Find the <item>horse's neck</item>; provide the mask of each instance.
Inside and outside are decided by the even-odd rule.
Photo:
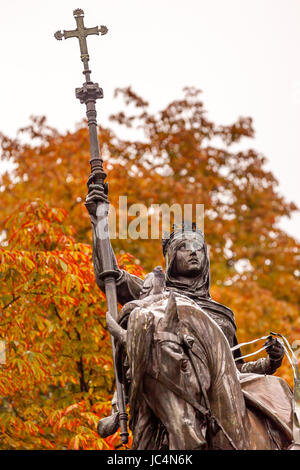
[[[208,366],[211,372],[211,379],[210,388],[208,392],[212,414],[217,418],[238,448],[248,449],[249,441],[247,435],[247,429],[249,429],[249,422],[245,402],[239,380],[238,373],[228,341],[219,326],[211,319],[206,326],[206,334],[205,338],[208,355]],[[217,435],[216,439],[229,443],[221,432]]]

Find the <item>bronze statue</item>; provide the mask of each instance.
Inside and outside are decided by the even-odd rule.
[[[55,39],[78,37],[85,81],[81,88],[76,89],[76,97],[85,104],[90,137],[91,167],[86,205],[91,218],[93,230],[93,260],[97,285],[105,292],[107,300],[107,325],[113,337],[112,346],[116,379],[116,393],[112,402],[112,415],[100,421],[98,430],[102,438],[111,434],[120,426],[122,442],[126,444],[128,440],[126,402],[130,405],[130,426],[134,435],[133,449],[276,449],[297,448],[293,441],[300,442],[300,374],[296,366],[294,400],[289,386],[283,380],[272,375],[281,364],[284,352],[282,345],[270,334],[265,345],[269,357],[253,362],[244,363],[239,349],[233,312],[227,307],[214,301],[209,293],[210,283],[209,260],[204,235],[192,224],[184,224],[163,241],[163,251],[166,262],[166,275],[159,266],[143,280],[119,269],[108,237],[108,190],[97,135],[96,100],[103,97],[103,92],[97,83],[92,82],[86,38],[92,34],[107,34],[106,26],[86,28],[83,21],[84,13],[80,8],[73,11],[77,29],[55,33]],[[118,313],[117,302],[124,306]]]
[[[116,281],[118,302],[123,305],[117,324],[108,313],[106,321],[111,332],[117,339],[117,363],[119,379],[124,383],[130,407],[131,420],[130,425],[134,435],[133,449],[288,449],[293,440],[292,427],[293,412],[292,393],[285,381],[272,375],[281,364],[285,352],[278,340],[270,336],[265,345],[269,356],[253,362],[243,362],[239,348],[235,350],[233,355],[230,348],[237,345],[236,328],[233,312],[227,307],[214,301],[209,293],[210,283],[209,260],[204,235],[193,225],[185,224],[180,228],[175,229],[167,239],[163,240],[163,251],[166,261],[166,275],[162,277],[162,271],[159,266],[143,280],[119,269],[114,257],[114,268],[118,274]],[[95,238],[95,203],[106,198],[100,186],[90,184],[86,203],[91,219]],[[117,409],[109,419],[100,421],[99,432],[104,436],[117,429]],[[94,242],[93,258],[97,285],[103,290],[101,257]]]

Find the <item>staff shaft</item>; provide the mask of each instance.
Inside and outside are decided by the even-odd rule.
[[[107,308],[112,317],[117,321],[118,317],[116,283],[115,278],[118,274],[114,269],[108,227],[108,204],[102,202],[98,203],[96,213],[97,217],[96,234],[98,234],[96,241],[96,248],[99,249],[102,262],[103,272],[101,273],[101,277],[104,281],[107,304]],[[116,383],[118,407],[121,432],[121,439],[123,444],[128,443],[127,418],[124,385],[119,381],[117,367],[116,368],[115,340],[111,335],[112,351]]]

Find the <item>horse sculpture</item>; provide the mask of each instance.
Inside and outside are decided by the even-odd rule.
[[[122,325],[127,325],[127,330],[121,327],[107,313],[107,326],[119,343],[119,364],[124,364],[125,351],[127,367],[121,367],[120,375],[126,383],[131,416],[130,424],[133,434],[133,449],[178,449],[182,450],[203,449],[245,450],[256,449],[287,449],[293,441],[292,425],[293,415],[293,399],[291,390],[285,381],[278,377],[253,374],[240,374],[236,367],[228,341],[217,323],[187,296],[166,292],[132,304],[130,309],[127,303]]]

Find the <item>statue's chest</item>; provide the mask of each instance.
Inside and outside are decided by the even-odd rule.
[[[231,347],[235,346],[234,345],[235,330],[232,324],[226,317],[210,311],[204,307],[201,308],[216,322],[223,332],[227,339]]]

